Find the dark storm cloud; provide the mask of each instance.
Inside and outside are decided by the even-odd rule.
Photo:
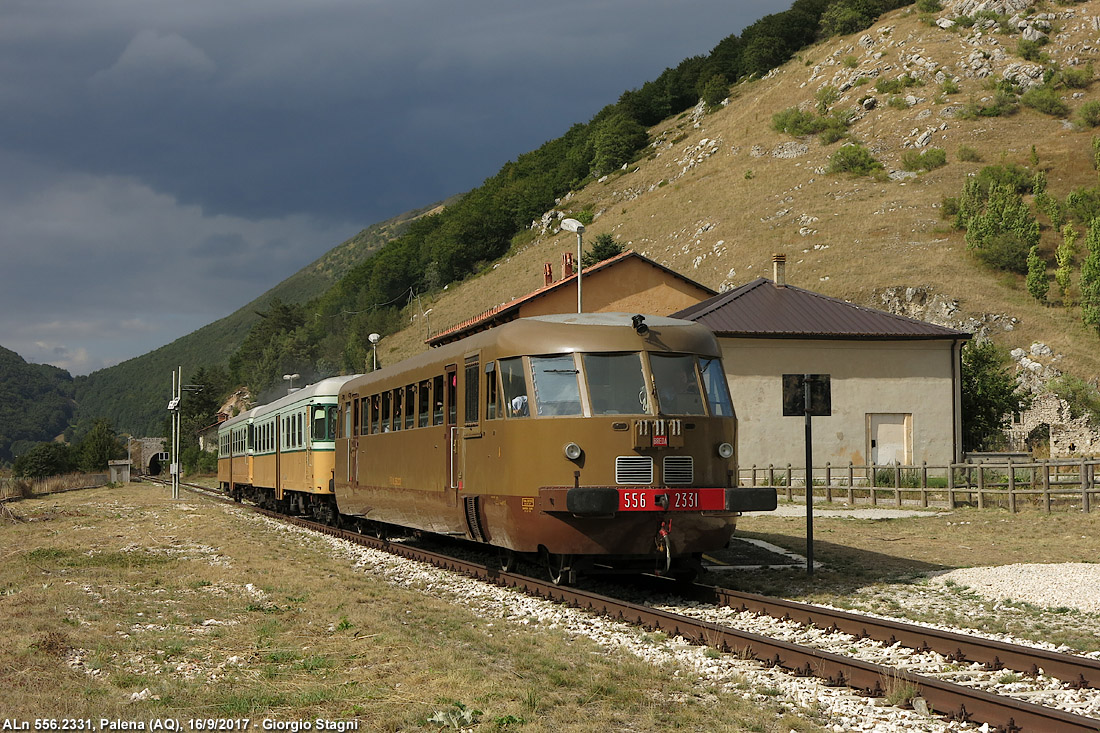
[[[0,267],[0,344],[31,358],[83,372],[144,352],[229,313],[355,232],[379,220],[477,186],[508,160],[539,146],[689,55],[704,54],[722,38],[790,2],[706,0],[564,0],[554,3],[514,0],[313,0],[187,0],[6,0],[0,7]],[[165,282],[184,284],[188,297],[182,306]]]

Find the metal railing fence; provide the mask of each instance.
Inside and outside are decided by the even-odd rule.
[[[1014,513],[1028,504],[1050,513],[1052,506],[1077,508],[1089,513],[1100,495],[1100,481],[1097,470],[1100,459],[1050,460],[1019,461],[1007,458],[1003,460],[971,462],[934,466],[923,462],[919,465],[885,464],[834,466],[828,463],[812,469],[813,494],[828,503],[836,501],[848,504],[942,506],[953,508],[961,505],[986,506],[1005,506]],[[745,486],[774,486],[790,500],[805,499],[806,468],[789,465],[781,467],[773,465],[739,469],[739,484]]]

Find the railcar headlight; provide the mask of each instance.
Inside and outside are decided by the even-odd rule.
[[[723,442],[718,446],[717,451],[720,457],[724,459],[728,459],[732,457],[734,453],[734,448],[729,442]]]
[[[580,458],[583,452],[579,445],[573,442],[569,442],[563,447],[563,451],[566,458],[572,461],[574,461]]]

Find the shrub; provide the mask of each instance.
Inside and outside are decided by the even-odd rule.
[[[1087,224],[1100,216],[1100,190],[1093,188],[1078,188],[1068,194],[1066,200],[1066,206],[1076,219],[1081,222]]]
[[[875,87],[877,91],[881,93],[898,94],[906,88],[913,86],[919,86],[923,83],[911,76],[907,74],[894,79],[887,79],[881,78],[876,81]]]
[[[971,99],[957,115],[960,119],[974,119],[982,117],[990,117],[1007,116],[1015,113],[1018,108],[1017,96],[1008,89],[998,88],[993,97],[987,104]]]
[[[1060,70],[1058,74],[1057,80],[1068,88],[1079,89],[1087,88],[1091,83],[1094,77],[1094,71],[1093,64],[1090,60],[1084,69],[1070,68]]]
[[[1055,274],[1055,280],[1058,287],[1064,304],[1066,300],[1071,283],[1074,259],[1076,255],[1076,241],[1078,237],[1078,231],[1071,225],[1067,224],[1062,227],[1063,241],[1059,244],[1055,254],[1057,266]]]
[[[868,175],[875,171],[883,168],[882,164],[876,160],[866,148],[858,144],[849,144],[843,146],[831,156],[827,169],[827,173],[839,173],[846,172],[858,175]]]
[[[956,225],[961,221],[965,227],[967,248],[988,266],[1022,274],[1027,273],[1027,256],[1029,249],[1040,241],[1038,222],[1020,195],[1010,185],[997,183],[990,185],[984,205],[980,202],[981,187],[978,181],[970,179],[964,189],[965,206],[961,206]]]
[[[1045,56],[1041,51],[1042,46],[1046,43],[1045,39],[1037,41],[1021,39],[1017,42],[1016,53],[1017,55],[1029,61],[1036,63],[1041,63],[1045,61]]]
[[[903,168],[908,171],[916,171],[923,170],[928,171],[942,166],[946,164],[946,153],[943,149],[935,148],[931,148],[922,152],[911,150],[904,152],[902,160]]]
[[[958,148],[957,153],[957,157],[959,161],[970,162],[981,162],[981,156],[978,151],[968,146],[963,145]]]
[[[795,107],[791,107],[774,114],[772,118],[772,126],[776,131],[798,136],[816,134],[822,131],[826,125],[824,119],[811,112],[805,112]]]
[[[819,138],[823,145],[828,145],[848,137],[848,126],[850,123],[850,115],[839,115],[835,114],[831,116],[823,119],[824,127],[820,133]]]
[[[1050,388],[1053,393],[1068,404],[1071,418],[1075,419],[1083,415],[1089,415],[1094,424],[1100,425],[1100,393],[1095,386],[1075,376],[1066,374],[1049,383]]]
[[[827,113],[830,106],[840,98],[840,93],[838,89],[831,85],[826,85],[820,89],[814,94],[817,101],[817,109],[819,113],[823,115]]]
[[[954,79],[945,79],[941,86],[942,93],[949,95],[959,93],[959,85]]]
[[[1100,100],[1095,100],[1084,103],[1078,110],[1078,117],[1083,125],[1090,128],[1094,128],[1100,125]]]
[[[1060,118],[1068,116],[1070,111],[1068,106],[1060,97],[1053,88],[1046,86],[1030,89],[1021,96],[1021,103],[1027,106],[1049,115]]]
[[[931,13],[939,12],[943,9],[939,0],[918,0],[917,7],[920,12]]]
[[[853,55],[845,56],[842,62],[846,68],[856,68],[858,65],[858,58]]]
[[[903,96],[893,95],[887,99],[887,104],[890,108],[902,110],[908,109],[910,105]]]

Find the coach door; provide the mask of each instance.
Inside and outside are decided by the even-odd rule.
[[[275,497],[278,501],[283,499],[282,462],[282,442],[285,431],[284,422],[286,418],[282,415],[278,415],[274,422],[276,434],[275,439]]]
[[[461,440],[458,439],[457,414],[457,378],[458,368],[456,364],[446,366],[444,375],[443,404],[444,424],[447,432],[449,448],[448,455],[448,492],[448,505],[457,506],[457,494],[461,487],[462,480],[460,462]]]

